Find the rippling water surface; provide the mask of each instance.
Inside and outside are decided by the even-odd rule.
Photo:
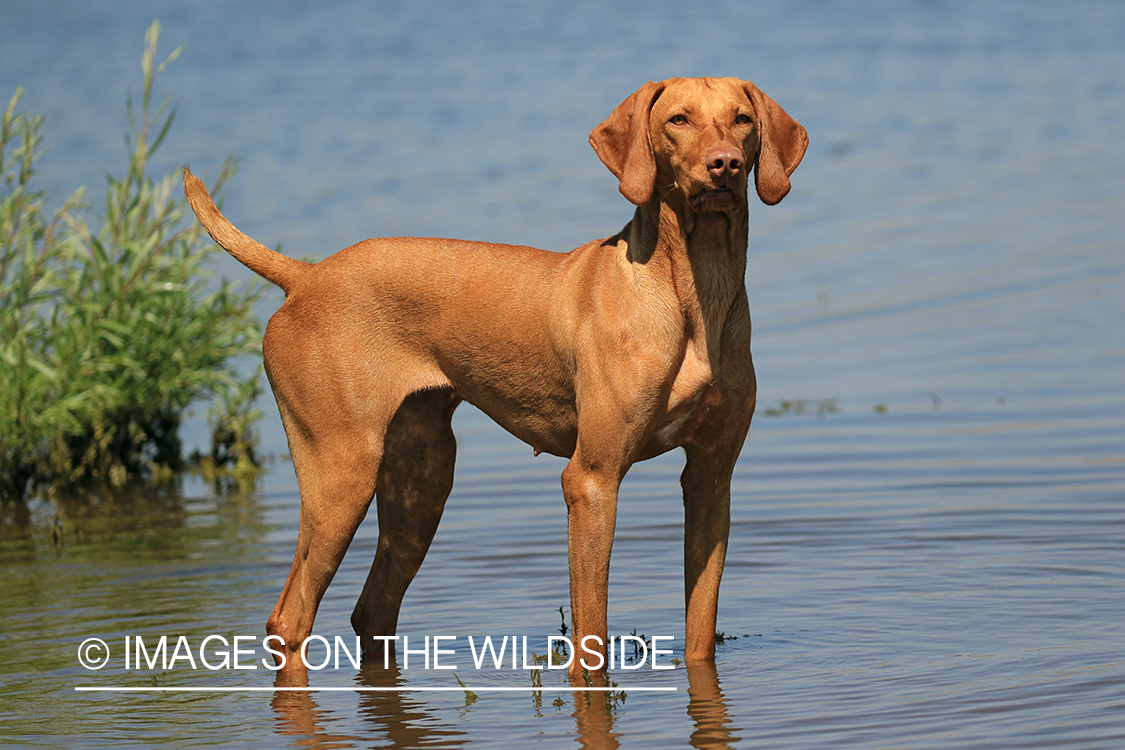
[[[448,692],[77,693],[86,685],[270,687],[266,670],[83,670],[74,656],[83,638],[100,637],[119,650],[126,635],[258,635],[282,585],[295,545],[298,496],[291,466],[280,459],[254,495],[231,497],[190,478],[178,492],[77,505],[32,504],[29,520],[6,508],[0,563],[0,740],[10,747],[496,747],[1119,747],[1125,744],[1125,72],[1125,5],[1109,2],[674,4],[540,4],[192,3],[5,3],[0,9],[0,95],[25,86],[25,106],[49,116],[41,181],[58,201],[83,182],[98,193],[102,170],[122,163],[123,91],[138,87],[141,34],[154,15],[163,22],[163,48],[186,47],[158,84],[180,100],[180,116],[157,161],[212,177],[228,152],[242,156],[242,172],[228,188],[225,210],[250,235],[293,254],[323,255],[371,235],[455,236],[567,249],[623,226],[631,211],[585,142],[588,131],[641,82],[682,74],[750,77],[807,127],[813,143],[781,206],[752,208],[748,277],[760,388],[758,414],[735,476],[731,547],[722,592],[716,669],[616,671],[624,696],[574,696],[549,672],[542,693]],[[527,635],[532,645],[557,632],[568,593],[560,459],[538,456],[466,406],[456,419],[460,449],[457,483],[427,561],[407,596],[399,628],[408,635]],[[636,466],[623,484],[611,579],[610,632],[683,636],[681,457],[673,454]],[[378,536],[374,517],[360,531],[320,610],[316,632],[344,636]],[[344,687],[459,687],[449,671],[406,669],[390,673],[344,667],[313,675],[313,685]],[[524,669],[466,670],[456,672],[471,687],[531,685]],[[265,403],[264,448],[281,456],[286,445],[271,403]],[[48,544],[56,510],[62,518],[62,550]],[[249,275],[232,260],[216,270],[239,279]],[[261,308],[263,319],[281,302],[276,293]]]

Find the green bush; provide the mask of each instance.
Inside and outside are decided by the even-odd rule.
[[[143,58],[143,94],[138,118],[128,97],[130,162],[123,178],[108,177],[105,207],[88,222],[80,189],[50,218],[45,212],[46,195],[31,188],[35,160],[42,151],[42,116],[15,112],[22,91],[18,89],[4,113],[0,135],[0,370],[0,498],[19,501],[42,489],[117,488],[133,480],[162,480],[184,467],[179,432],[182,416],[192,403],[213,397],[218,405],[211,415],[213,436],[229,447],[212,449],[214,458],[231,454],[229,446],[242,446],[234,459],[253,460],[252,400],[260,389],[258,376],[241,377],[232,362],[236,356],[259,352],[260,330],[251,308],[263,288],[258,283],[242,289],[223,280],[210,289],[205,264],[220,250],[205,238],[182,197],[179,171],[154,182],[146,173],[147,162],[167,135],[176,111],[167,101],[151,113],[153,79],[180,51],[154,67],[159,27],[155,22],[147,33]],[[214,189],[234,173],[228,159]],[[231,437],[231,424],[242,432]]]

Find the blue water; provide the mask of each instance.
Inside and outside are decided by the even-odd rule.
[[[626,700],[576,698],[552,672],[542,693],[464,693],[168,694],[75,693],[75,685],[270,686],[265,671],[84,671],[74,658],[79,642],[96,635],[116,648],[127,634],[259,635],[291,562],[299,500],[290,464],[279,459],[255,495],[234,498],[191,479],[178,494],[67,510],[62,553],[47,544],[54,505],[34,504],[30,531],[6,530],[0,545],[0,739],[9,746],[312,747],[612,747],[1111,748],[1125,746],[1125,142],[1125,5],[1113,2],[694,3],[225,3],[193,2],[0,3],[0,96],[25,86],[24,108],[47,114],[47,144],[38,179],[57,204],[82,183],[96,199],[104,170],[123,166],[124,90],[139,88],[142,33],[155,16],[163,23],[161,50],[185,49],[160,78],[156,96],[175,95],[180,114],[153,167],[158,174],[185,164],[212,178],[227,154],[241,156],[242,173],[227,187],[225,211],[243,231],[290,254],[323,256],[369,235],[439,235],[567,249],[618,230],[632,212],[585,141],[590,130],[643,81],[685,74],[749,77],[807,127],[812,144],[782,205],[752,209],[748,280],[760,405],[735,478],[731,545],[721,600],[716,670],[615,672]],[[560,460],[539,457],[466,406],[458,413],[459,477],[432,550],[402,609],[402,634],[552,636],[568,598]],[[682,636],[682,513],[677,480],[683,459],[674,454],[634,467],[622,489],[610,591],[610,631]],[[320,610],[316,632],[342,637],[376,544],[373,517],[359,534]],[[407,670],[391,678],[341,668],[312,679],[328,686],[457,686],[448,673]],[[524,670],[458,671],[469,686],[530,685]],[[279,456],[287,451],[272,402],[264,400],[263,448]],[[215,269],[238,280],[250,275],[231,259]],[[261,304],[263,321],[281,301],[276,292]],[[198,418],[185,437],[201,440]]]

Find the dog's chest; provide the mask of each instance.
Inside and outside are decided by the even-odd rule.
[[[667,450],[680,444],[688,432],[694,429],[698,420],[717,397],[719,392],[714,383],[714,372],[706,358],[698,355],[695,347],[689,346],[671,387],[664,418],[654,433],[653,442],[662,450]]]

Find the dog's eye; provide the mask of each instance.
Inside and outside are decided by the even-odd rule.
[[[736,116],[734,123],[738,125],[745,125],[751,123],[751,119],[748,115],[744,114],[740,114]]]
[[[682,125],[687,124],[688,120],[685,116],[681,114],[677,114],[670,118],[669,123],[676,125]]]

